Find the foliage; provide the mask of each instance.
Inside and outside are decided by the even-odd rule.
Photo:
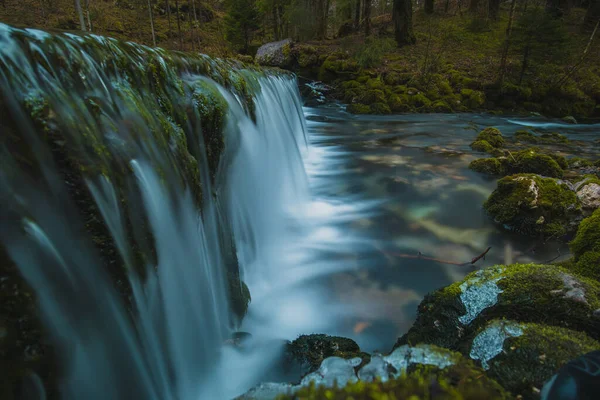
[[[226,34],[227,40],[237,49],[244,53],[248,53],[253,33],[259,26],[258,12],[256,6],[255,0],[227,0],[227,14],[225,18]]]
[[[393,49],[395,48],[395,42],[389,38],[377,38],[372,36],[365,39],[364,43],[360,44],[355,44],[355,38],[346,38],[341,41],[341,48],[350,54],[353,59],[363,68],[370,68],[381,64],[385,55]]]

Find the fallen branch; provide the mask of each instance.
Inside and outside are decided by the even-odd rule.
[[[437,262],[439,263],[460,266],[464,266],[473,265],[481,259],[485,259],[485,257],[492,247],[488,247],[484,252],[477,256],[471,259],[471,261],[463,263],[445,260],[440,259],[432,257],[425,256],[420,252],[416,255],[412,254],[398,253],[386,253],[396,257],[410,259],[419,259]]]

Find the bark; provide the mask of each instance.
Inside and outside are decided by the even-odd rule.
[[[365,36],[369,36],[371,32],[371,20],[370,22],[371,14],[371,6],[372,0],[363,0],[363,12],[364,26],[363,24],[364,32]]]
[[[90,0],[86,0],[86,14],[87,18],[88,26],[89,31],[92,32],[93,30],[93,28],[90,15],[90,6],[89,4]]]
[[[584,32],[593,32],[594,28],[600,19],[600,0],[591,0],[590,4],[585,15],[583,26]]]
[[[86,31],[86,28],[85,21],[81,5],[80,0],[75,0],[75,8],[79,18],[80,24],[80,28],[82,31]]]
[[[153,46],[156,47],[156,38],[154,26],[154,20],[152,7],[151,2],[150,0],[147,0],[149,14],[150,20],[151,30],[152,34]]]
[[[183,40],[181,30],[180,22],[179,7],[178,0],[175,0],[176,8],[176,16],[178,31],[179,40],[180,44],[180,50],[183,50]]]
[[[413,31],[412,18],[412,0],[394,0],[392,16],[395,28],[395,38],[399,47],[416,43],[416,39]]]
[[[169,1],[170,0],[166,0],[166,8],[168,19],[168,24],[169,34],[171,31],[171,11]]]
[[[361,3],[361,0],[356,0],[355,6],[354,25],[355,30],[358,30],[360,26]]]
[[[434,12],[434,0],[425,0],[424,5],[424,10],[426,14],[433,14]]]
[[[500,6],[500,0],[488,0],[488,7],[489,17],[495,21],[498,17]]]
[[[517,0],[513,0],[511,6],[509,15],[509,19],[507,27],[506,32],[505,42],[501,59],[500,75],[499,79],[499,83],[502,84],[504,80],[506,69],[507,59],[510,46],[510,42],[512,30],[512,27],[514,19],[514,15],[516,7]]]
[[[472,12],[476,12],[479,6],[480,2],[480,0],[471,0],[469,6],[469,11]]]

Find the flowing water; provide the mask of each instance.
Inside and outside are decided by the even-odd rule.
[[[573,126],[533,119],[514,119],[477,115],[415,115],[388,117],[353,117],[336,105],[303,109],[295,80],[288,76],[271,76],[251,71],[241,72],[254,86],[254,119],[241,95],[210,74],[187,65],[178,76],[170,77],[165,53],[132,44],[120,45],[101,37],[51,36],[39,31],[13,29],[0,24],[0,90],[14,127],[2,141],[0,239],[38,298],[43,320],[57,347],[63,367],[60,391],[65,399],[227,399],[240,394],[262,380],[274,378],[266,373],[279,356],[284,341],[309,333],[327,333],[354,338],[365,351],[387,351],[411,323],[423,294],[461,278],[471,269],[408,257],[420,254],[454,262],[467,262],[491,245],[492,249],[480,265],[547,260],[566,248],[556,243],[541,244],[505,233],[484,215],[481,205],[496,183],[468,170],[468,162],[476,157],[468,147],[478,129],[494,125],[509,135],[524,125],[555,130],[587,143],[595,139],[599,126]],[[250,289],[252,302],[240,329],[254,335],[251,345],[239,349],[225,344],[235,327],[229,314],[225,274],[230,263],[225,237],[230,228],[234,239],[242,277]],[[101,240],[84,232],[95,223],[76,211],[83,203],[99,214],[128,273],[131,307],[126,307],[120,288],[115,288],[103,267],[105,260],[93,244]],[[197,93],[209,93],[214,102],[224,102],[224,153],[214,177],[209,175],[211,143],[204,143]],[[167,80],[157,101],[155,84],[119,74],[120,63],[139,68],[147,56],[156,61]],[[188,114],[181,128],[163,112],[182,109]],[[29,116],[32,110],[45,114],[46,126],[35,125]],[[74,166],[56,154],[75,154],[82,164]],[[59,62],[78,65],[75,75],[66,73]],[[76,185],[85,185],[92,197],[86,203]],[[202,70],[214,71],[223,65],[202,62]],[[83,171],[84,183],[68,172],[70,168]],[[61,137],[52,136],[58,125]],[[51,139],[38,135],[41,128]]]

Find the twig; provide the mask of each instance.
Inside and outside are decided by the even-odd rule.
[[[557,248],[557,253],[559,254],[555,257],[549,260],[544,262],[544,264],[548,264],[553,262],[562,256],[561,251],[560,253],[560,248]]]
[[[416,255],[412,254],[398,253],[387,253],[387,254],[401,258],[412,259],[421,259],[430,261],[434,261],[439,263],[460,266],[466,266],[474,264],[481,259],[485,259],[485,257],[492,247],[488,247],[484,252],[477,256],[471,259],[471,261],[464,263],[457,262],[439,259],[437,258],[425,256],[420,252]]]

